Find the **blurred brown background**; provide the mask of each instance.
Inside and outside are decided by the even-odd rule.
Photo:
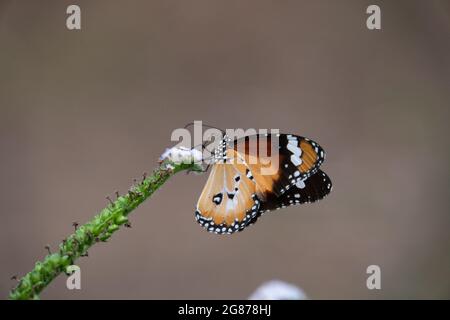
[[[173,144],[170,140],[171,131],[195,119],[224,128],[272,128],[313,138],[327,150],[327,160],[323,166],[334,182],[333,194],[318,204],[293,207],[264,216],[256,225],[234,236],[218,236],[205,232],[194,220],[194,206],[208,175],[177,175],[131,215],[132,229],[119,231],[107,244],[100,244],[89,250],[89,257],[78,260],[82,273],[82,291],[67,291],[62,275],[42,294],[42,299],[159,298],[245,298],[265,280],[281,279],[299,286],[313,299],[360,298],[450,298],[449,168],[450,1],[207,1],[98,1],[1,1],[0,6],[0,221],[0,294],[4,299],[15,282],[8,279],[15,274],[23,275],[46,253],[44,246],[49,243],[53,248],[72,231],[72,221],[85,222],[106,204],[105,196],[117,190],[126,191],[134,178],[152,169],[163,150]],[[82,31],[68,31],[65,25],[66,7],[75,2],[82,10]],[[367,5],[378,4],[382,11],[382,31],[370,31],[365,27]],[[366,287],[366,267],[372,264],[381,265],[383,289],[370,291]]]

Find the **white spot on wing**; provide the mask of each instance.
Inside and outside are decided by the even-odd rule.
[[[290,159],[292,163],[296,166],[298,166],[302,164],[302,160],[300,158],[293,154]]]
[[[303,180],[297,180],[296,184],[297,188],[301,189],[305,188],[305,184]]]

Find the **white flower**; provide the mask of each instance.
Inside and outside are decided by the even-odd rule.
[[[184,147],[178,146],[180,147],[174,147],[166,150],[160,157],[160,161],[167,160],[175,164],[180,164],[184,163],[186,164],[190,164],[194,163],[199,164],[202,162],[202,154],[199,150],[195,149],[189,149]]]
[[[279,280],[272,280],[263,284],[259,287],[256,290],[249,298],[249,300],[306,300],[307,297],[303,290],[296,286]]]

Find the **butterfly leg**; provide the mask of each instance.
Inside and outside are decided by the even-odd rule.
[[[211,165],[212,164],[209,164],[205,167],[207,168],[202,169],[201,171],[189,169],[186,170],[186,174],[189,174],[194,171],[198,173],[204,173],[208,171]]]

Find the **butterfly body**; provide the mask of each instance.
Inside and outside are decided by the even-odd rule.
[[[320,200],[331,191],[331,181],[327,175],[319,169],[325,158],[324,150],[315,142],[304,137],[287,134],[272,135],[268,134],[261,134],[233,140],[225,136],[214,152],[215,161],[210,175],[197,204],[195,215],[197,221],[208,231],[220,234],[230,234],[244,229],[249,225],[255,222],[263,213],[288,206]]]

